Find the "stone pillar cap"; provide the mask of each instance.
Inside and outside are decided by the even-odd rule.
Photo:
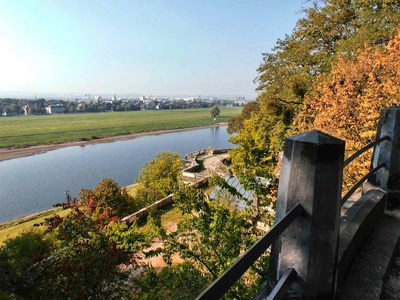
[[[310,143],[317,144],[341,144],[345,143],[345,141],[318,130],[312,130],[306,132],[294,135],[291,136],[287,138],[294,141]]]

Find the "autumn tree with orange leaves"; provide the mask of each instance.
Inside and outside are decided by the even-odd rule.
[[[334,94],[336,86],[329,88],[328,82],[340,82],[337,77],[353,71],[357,64],[346,66],[349,61],[368,59],[368,54],[386,46],[397,33],[397,28],[400,23],[400,2],[389,0],[355,0],[349,1],[327,0],[307,1],[307,6],[303,9],[304,17],[298,20],[293,31],[277,41],[276,46],[268,52],[262,54],[262,61],[258,69],[258,75],[255,81],[259,95],[256,100],[258,108],[247,115],[232,121],[229,129],[236,133],[230,140],[237,146],[229,152],[233,172],[245,188],[255,190],[262,196],[262,181],[256,181],[259,177],[270,178],[277,174],[276,168],[279,158],[279,152],[283,150],[284,141],[287,136],[298,131],[295,121],[299,123],[297,114],[302,113],[304,124],[313,123],[314,115],[310,105],[311,99],[327,101],[329,93]],[[363,86],[366,79],[359,76],[363,73],[356,69],[355,89],[359,85]],[[358,49],[368,48],[364,55],[357,58]],[[304,112],[309,106],[312,115],[308,120]],[[353,121],[343,114],[342,122]],[[349,87],[350,94],[358,94]],[[364,98],[368,93],[359,91]],[[326,81],[326,87],[319,86]],[[360,64],[359,68],[369,68]],[[329,90],[326,96],[324,89]],[[349,122],[350,129],[350,133],[353,129]],[[361,100],[354,96],[353,100]],[[369,118],[375,119],[367,113]],[[337,68],[334,72],[331,67]],[[344,109],[343,105],[336,104]],[[371,60],[369,64],[375,63]]]
[[[336,63],[332,64],[332,72],[328,75],[318,77],[313,94],[306,97],[301,111],[296,117],[293,125],[297,132],[314,129],[323,131],[346,141],[346,155],[350,155],[374,140],[380,111],[382,108],[399,104],[400,86],[400,31],[385,47],[379,48],[368,47],[364,50],[359,52],[357,56],[350,61],[340,55]],[[350,165],[345,176],[349,184],[369,171],[371,152],[361,158],[357,163]]]

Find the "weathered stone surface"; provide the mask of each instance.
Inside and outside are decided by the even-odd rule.
[[[369,237],[365,241],[359,251],[342,284],[339,289],[336,299],[379,299],[381,294],[385,274],[390,266],[391,260],[395,254],[397,242],[400,235],[400,218],[395,216],[384,214]]]
[[[370,190],[366,193],[347,210],[346,214],[341,217],[340,233],[339,252],[338,279],[338,284],[340,284],[345,276],[354,258],[361,247],[364,241],[371,232],[378,221],[384,213],[385,206],[386,194],[383,190],[376,189],[374,190]]]
[[[370,183],[387,191],[388,195],[387,206],[389,209],[400,208],[400,129],[400,107],[395,106],[386,108],[381,111],[376,138],[376,140],[385,136],[389,136],[391,140],[384,141],[376,146],[375,147],[371,166],[371,170],[382,163],[386,163],[386,167],[382,168],[373,176],[369,180]]]
[[[306,298],[328,298],[333,296],[336,283],[336,272],[339,231],[341,187],[344,150],[344,141],[318,131],[311,131],[286,138],[279,187],[275,222],[279,221],[299,202],[307,211],[289,227],[282,236],[280,241],[274,245],[272,257],[272,266],[276,266],[278,278],[289,268],[295,268],[299,275],[300,281],[306,282],[304,294]]]

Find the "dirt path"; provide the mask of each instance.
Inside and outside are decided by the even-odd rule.
[[[212,155],[201,158],[203,160],[204,166],[205,171],[202,172],[202,175],[209,176],[215,175],[216,174],[223,177],[227,175],[227,170],[228,170],[226,166],[223,166],[221,162],[223,159],[228,157],[228,156],[227,152],[226,154]]]
[[[140,261],[143,265],[150,265],[156,269],[161,269],[167,266],[164,261],[161,254],[160,255],[149,258],[142,257]],[[175,222],[169,222],[167,223],[162,226],[166,229],[167,233],[173,232],[177,230],[177,223]],[[163,246],[163,242],[162,242],[158,240],[154,240],[152,244],[149,248],[145,249],[145,251],[154,250]],[[179,255],[175,253],[171,257],[173,263],[175,264],[183,262]]]

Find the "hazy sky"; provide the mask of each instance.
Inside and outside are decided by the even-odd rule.
[[[305,0],[0,0],[0,93],[14,91],[36,93],[66,93],[73,92],[97,94],[106,93],[137,93],[147,95],[240,95],[256,98],[254,80],[264,52],[269,52],[279,38],[283,38],[286,33],[290,34],[301,14],[300,10]]]

